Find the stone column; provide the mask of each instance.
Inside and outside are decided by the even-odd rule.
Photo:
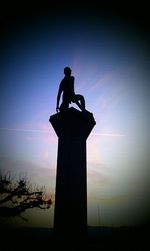
[[[87,231],[87,188],[86,153],[86,140],[96,123],[91,112],[81,112],[72,107],[65,112],[62,112],[55,114],[50,117],[50,121],[58,137],[58,150],[57,163],[56,186],[55,200],[54,223],[54,230],[57,237],[64,241],[68,239],[76,241],[80,241],[86,237]]]

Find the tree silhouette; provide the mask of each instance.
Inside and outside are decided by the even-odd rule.
[[[18,216],[25,220],[27,220],[26,218],[22,217],[21,213],[23,213],[28,209],[34,208],[47,209],[51,207],[52,203],[52,198],[46,196],[45,189],[44,187],[33,186],[28,180],[27,177],[21,178],[20,177],[18,181],[13,181],[15,180],[11,179],[11,176],[8,172],[5,176],[0,173],[0,216],[8,218],[9,217],[13,217]]]

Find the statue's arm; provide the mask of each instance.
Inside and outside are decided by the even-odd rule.
[[[62,91],[62,89],[61,84],[60,84],[57,96],[57,100],[56,109],[57,113],[59,110],[59,103]]]

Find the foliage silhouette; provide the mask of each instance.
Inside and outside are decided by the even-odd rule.
[[[13,217],[18,216],[22,218],[23,220],[27,220],[26,218],[22,217],[21,213],[23,213],[28,209],[34,208],[47,209],[51,207],[52,203],[52,198],[46,196],[45,190],[44,186],[39,188],[38,186],[34,187],[33,186],[28,180],[27,177],[21,178],[20,177],[18,181],[13,181],[15,180],[11,179],[11,175],[8,173],[4,175],[0,172],[0,198],[1,196],[0,203],[0,216],[8,218],[9,217]]]

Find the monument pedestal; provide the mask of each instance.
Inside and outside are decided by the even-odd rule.
[[[80,241],[86,238],[87,230],[87,184],[86,161],[86,140],[93,128],[95,124],[96,124],[92,114],[86,111],[82,112],[73,108],[69,108],[68,111],[55,114],[50,117],[50,121],[59,139],[58,142],[57,170],[56,179],[55,207],[54,216],[54,231],[56,236],[64,241],[70,239],[76,241]]]

